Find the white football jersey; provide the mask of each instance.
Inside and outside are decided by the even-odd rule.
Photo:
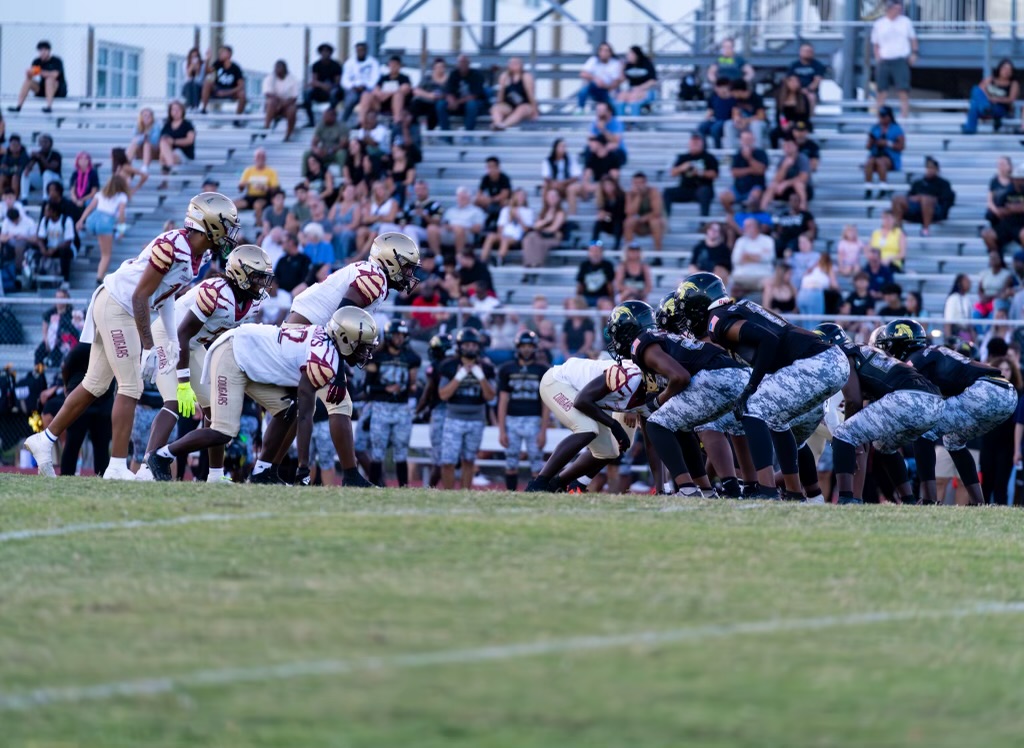
[[[362,261],[345,266],[332,273],[323,282],[314,284],[296,296],[292,304],[291,310],[303,316],[313,324],[325,326],[340,306],[350,288],[354,288],[360,298],[360,306],[372,315],[388,296],[387,278],[382,269],[374,262]]]
[[[104,284],[111,298],[128,312],[132,313],[132,296],[148,266],[153,266],[163,275],[162,280],[150,298],[149,303],[153,320],[162,305],[173,298],[175,293],[192,282],[201,266],[201,258],[193,258],[191,249],[187,242],[185,229],[176,229],[160,235],[150,242],[137,257],[123,262],[119,268],[105,277]]]
[[[236,300],[233,287],[222,277],[208,279],[195,286],[175,301],[175,317],[179,325],[184,318],[187,312],[191,312],[204,324],[200,331],[193,339],[193,343],[209,346],[220,334],[244,324],[255,322],[262,301],[246,297],[240,303]]]
[[[582,390],[597,377],[604,376],[606,385],[611,392],[596,403],[602,408],[618,412],[638,412],[646,414],[645,402],[648,389],[642,372],[632,361],[624,360],[620,365],[611,359],[595,360],[580,358],[570,358],[563,364],[553,368],[553,376],[578,391]]]
[[[311,383],[318,389],[330,383],[340,369],[340,357],[336,347],[322,326],[287,328],[258,324],[245,324],[223,334],[212,347],[211,351],[228,339],[234,340],[234,357],[239,367],[251,381],[287,387],[297,387],[304,371]],[[209,384],[210,372],[208,364],[201,380]],[[206,360],[210,363],[212,356],[208,355]]]

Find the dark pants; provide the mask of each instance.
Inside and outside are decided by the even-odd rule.
[[[449,110],[447,100],[439,99],[435,105],[437,118],[440,128],[444,130],[451,130],[450,119],[452,114],[464,116],[464,129],[468,131],[475,129],[477,116],[485,106],[485,102],[477,99],[471,99],[453,110]]]
[[[435,129],[438,125],[439,120],[437,104],[437,100],[416,97],[411,100],[410,107],[410,111],[414,119],[418,121],[421,117],[426,117],[428,129]]]
[[[612,221],[595,221],[593,228],[591,241],[595,241],[599,240],[602,234],[610,234],[614,239],[613,249],[618,250],[620,246],[624,228],[622,220]]]
[[[110,457],[109,450],[112,434],[111,412],[109,408],[89,408],[78,419],[67,428],[64,449],[61,456],[60,469],[62,476],[75,476],[79,455],[86,436],[88,434],[93,447],[95,473],[100,476],[108,466]]]
[[[183,87],[182,94],[187,109],[195,109],[199,107],[201,99],[202,84],[195,82],[186,82]]]
[[[698,127],[698,131],[706,138],[711,138],[714,142],[716,148],[722,148],[722,139],[725,123],[725,121],[708,120],[701,123]]]
[[[312,109],[314,102],[319,103],[329,103],[331,107],[336,106],[341,96],[341,91],[340,87],[335,87],[328,91],[318,88],[306,88],[303,93],[302,107],[306,112],[310,126],[314,125],[314,117]]]
[[[984,501],[1005,506],[1008,502],[1008,484],[1012,470],[1014,457],[1013,450],[1013,417],[981,438],[980,469],[982,475],[982,489]]]
[[[710,206],[714,195],[713,186],[703,184],[694,186],[689,185],[667,188],[662,192],[666,215],[671,215],[671,203],[682,203],[697,202],[700,206],[700,216],[706,216],[710,215]]]

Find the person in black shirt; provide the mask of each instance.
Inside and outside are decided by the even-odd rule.
[[[761,198],[766,186],[765,174],[769,163],[767,152],[755,146],[754,134],[747,130],[740,135],[740,149],[732,156],[731,171],[734,182],[732,189],[721,193],[720,200],[726,212],[731,213],[736,202],[743,204],[751,212],[757,212],[760,208]]]
[[[539,115],[536,101],[534,76],[529,72],[524,70],[522,57],[509,57],[507,69],[499,75],[495,104],[490,108],[491,128],[500,131],[516,125],[525,120],[535,120]]]
[[[218,58],[216,62],[212,62],[212,55],[208,52],[206,60],[207,76],[204,82],[201,98],[201,114],[207,113],[208,103],[211,97],[217,99],[234,99],[237,103],[236,113],[240,115],[244,113],[246,104],[246,97],[244,75],[241,69],[232,59],[232,47],[223,44],[218,50]]]
[[[635,45],[630,47],[626,53],[623,72],[628,88],[615,94],[615,98],[619,114],[637,117],[656,100],[658,84],[656,69],[652,61],[645,53],[641,47]]]
[[[877,345],[899,359],[907,362],[938,388],[946,402],[936,427],[914,445],[924,502],[936,502],[934,439],[941,437],[973,504],[983,504],[984,500],[974,459],[967,447],[967,443],[994,429],[1016,411],[1018,397],[1012,384],[1002,376],[998,369],[976,362],[944,346],[930,347],[928,335],[920,324],[910,319],[897,319],[887,324],[877,338]]]
[[[463,296],[471,286],[479,282],[484,282],[489,288],[493,288],[493,281],[488,266],[478,259],[473,249],[467,248],[458,256],[458,280]]]
[[[310,269],[312,262],[309,256],[300,251],[297,238],[292,232],[284,235],[283,245],[284,253],[279,259],[275,267],[275,276],[278,285],[282,290],[291,293],[294,288],[305,281]]]
[[[800,81],[802,93],[808,97],[812,112],[817,102],[819,86],[826,72],[826,66],[814,57],[814,49],[811,44],[806,42],[800,45],[799,58],[788,66],[787,73],[796,76]]]
[[[471,67],[469,57],[463,54],[458,57],[456,67],[450,72],[447,80],[444,98],[438,100],[436,104],[437,117],[440,128],[446,130],[451,129],[450,116],[456,114],[464,116],[464,125],[466,130],[474,130],[477,116],[487,105],[487,96],[485,91],[483,74],[478,70]]]
[[[62,158],[61,153],[53,148],[53,140],[48,134],[40,134],[37,139],[39,148],[31,153],[22,175],[20,183],[20,198],[22,202],[27,200],[32,189],[38,189],[45,192],[48,185],[53,182],[62,183]]]
[[[342,71],[341,65],[333,58],[334,47],[327,43],[321,43],[317,49],[320,59],[311,66],[310,84],[304,91],[302,105],[307,114],[309,127],[315,127],[312,106],[314,102],[323,103],[329,103],[329,107],[333,109],[341,98],[340,82]]]
[[[398,122],[410,99],[412,88],[411,79],[402,72],[402,58],[396,54],[388,58],[388,71],[380,76],[374,89],[363,93],[360,102],[360,112],[371,111],[380,112],[385,105],[389,107],[394,121]]]
[[[888,318],[897,317],[905,317],[910,315],[903,302],[902,295],[902,287],[897,283],[890,283],[882,286],[881,291],[883,303],[877,306],[875,310],[875,314]]]
[[[371,458],[370,481],[383,487],[383,465],[387,450],[390,445],[400,488],[408,485],[408,452],[413,420],[408,403],[414,394],[421,358],[407,346],[409,329],[403,320],[391,320],[385,328],[384,341],[365,368],[366,376],[367,399],[374,404],[370,431],[371,445]]]
[[[22,175],[29,163],[29,155],[23,146],[20,136],[15,134],[10,137],[7,150],[0,159],[0,194],[10,190],[16,194],[20,193]]]
[[[709,216],[710,206],[714,193],[714,182],[719,172],[719,163],[716,157],[707,151],[705,138],[699,133],[691,133],[689,141],[689,149],[687,153],[678,155],[669,175],[680,179],[679,186],[666,188],[662,191],[665,214],[670,216],[672,203],[680,203],[697,202],[700,206],[700,216]]]
[[[994,198],[995,210],[990,210],[993,227],[984,229],[981,234],[983,240],[990,251],[1002,252],[1004,247],[1011,242],[1017,242],[1024,246],[1024,164],[1019,164],[1013,168],[1010,186]]]
[[[780,259],[784,257],[787,251],[794,252],[798,251],[798,241],[800,236],[808,233],[813,241],[817,235],[817,229],[813,214],[806,210],[801,209],[801,203],[800,196],[794,192],[790,194],[787,202],[789,211],[776,215],[772,221],[776,257]]]
[[[42,111],[46,113],[51,113],[54,98],[63,98],[67,96],[67,87],[63,64],[61,58],[52,55],[52,49],[49,41],[43,40],[36,45],[38,57],[33,60],[30,66],[26,71],[26,78],[22,85],[16,105],[9,107],[9,111],[16,112],[20,111],[30,92],[36,95],[45,97],[46,104]]]
[[[185,116],[185,109],[183,103],[173,100],[168,106],[168,115],[163,125],[160,135],[160,160],[162,172],[166,174],[170,172],[176,164],[180,164],[182,157],[190,161],[195,159],[195,144],[196,132],[194,126]]]
[[[812,172],[816,172],[818,168],[820,159],[820,147],[818,143],[810,138],[810,127],[809,123],[802,121],[798,121],[793,124],[791,132],[794,141],[796,142],[799,153],[807,157]]]
[[[61,456],[61,475],[75,475],[80,451],[87,433],[93,446],[93,467],[96,475],[102,475],[109,463],[109,450],[112,432],[111,413],[115,384],[113,381],[106,393],[92,402],[82,415],[68,427]],[[61,369],[65,396],[80,385],[85,376],[88,365],[91,348],[91,343],[78,343],[65,356]]]
[[[539,391],[540,381],[550,367],[537,359],[538,337],[534,332],[527,330],[517,334],[515,345],[516,357],[499,368],[497,373],[499,441],[506,450],[505,486],[508,491],[517,491],[521,450],[525,451],[529,460],[532,475],[537,476],[544,464],[544,449],[549,418],[548,410],[541,401]]]
[[[907,195],[899,195],[892,198],[892,211],[896,222],[900,223],[904,220],[922,224],[921,236],[929,236],[932,222],[940,222],[947,218],[955,200],[955,193],[947,180],[939,176],[940,165],[933,157],[925,157],[925,176],[913,182]]]
[[[589,306],[594,307],[600,298],[614,298],[613,282],[615,277],[615,267],[610,261],[603,257],[603,246],[601,241],[592,242],[588,250],[588,258],[581,262],[576,277],[576,294],[584,298]]]
[[[712,222],[706,225],[704,239],[695,246],[690,260],[690,272],[710,272],[727,276],[732,271],[731,252],[725,241],[724,234],[720,223]]]
[[[753,90],[745,80],[737,80],[732,82],[731,89],[734,102],[731,119],[724,126],[725,148],[737,148],[739,134],[745,132],[751,132],[754,138],[754,147],[759,148],[763,147],[767,123],[763,98]]]
[[[484,227],[484,232],[492,232],[496,230],[497,222],[502,208],[508,205],[512,190],[510,178],[500,169],[500,161],[497,156],[491,156],[486,159],[486,173],[481,179],[474,202],[479,207],[486,213],[487,217]]]

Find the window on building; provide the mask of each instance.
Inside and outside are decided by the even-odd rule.
[[[184,77],[183,66],[185,61],[185,57],[178,55],[169,55],[167,62],[167,87],[166,96],[168,100],[174,100],[181,97],[181,93],[184,83]]]
[[[96,66],[96,97],[102,99],[121,99],[132,101],[138,99],[140,90],[141,49],[105,42],[99,42],[97,47]]]

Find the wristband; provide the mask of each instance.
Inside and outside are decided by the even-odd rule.
[[[186,380],[190,378],[190,368],[185,368],[176,370],[176,375],[178,379],[186,379]]]

